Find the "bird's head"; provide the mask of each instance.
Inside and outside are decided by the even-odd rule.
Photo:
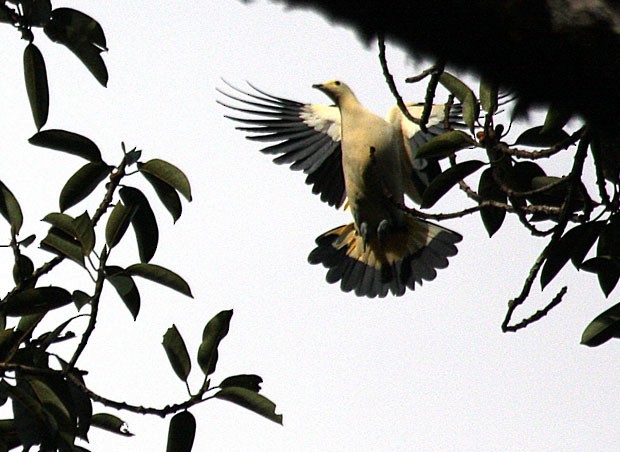
[[[354,96],[350,88],[343,82],[339,80],[332,80],[319,84],[315,84],[311,86],[323,92],[329,97],[338,105],[340,100],[347,96]]]

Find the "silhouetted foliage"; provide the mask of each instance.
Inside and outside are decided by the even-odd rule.
[[[126,436],[132,435],[124,421],[112,414],[98,411],[105,408],[171,418],[167,451],[191,451],[197,423],[188,409],[211,398],[228,400],[278,423],[282,423],[282,416],[275,413],[275,405],[260,393],[261,377],[254,375],[230,376],[217,385],[212,382],[218,358],[218,344],[228,333],[233,311],[222,311],[206,323],[199,351],[191,356],[178,329],[173,325],[163,334],[163,346],[173,371],[187,389],[188,399],[159,408],[144,407],[110,399],[89,389],[87,374],[97,370],[82,368],[77,363],[88,345],[96,323],[104,286],[110,283],[135,320],[142,306],[137,278],[144,278],[193,298],[189,285],[174,271],[152,263],[160,239],[156,217],[149,203],[157,197],[176,222],[182,214],[181,196],[191,202],[191,186],[184,173],[171,163],[155,158],[143,162],[141,150],[122,148],[116,165],[105,162],[97,145],[88,138],[66,130],[44,130],[50,105],[45,59],[34,43],[33,28],[42,28],[48,38],[70,49],[102,85],[107,85],[108,73],[101,54],[107,50],[104,31],[96,21],[82,12],[69,8],[53,8],[50,0],[0,1],[0,21],[13,26],[27,42],[23,61],[26,88],[37,132],[28,141],[33,145],[71,154],[87,161],[66,182],[59,192],[59,211],[53,210],[42,219],[50,225],[47,235],[39,241],[40,248],[50,253],[46,261],[36,264],[28,247],[37,241],[37,237],[22,232],[29,229],[18,200],[7,186],[0,181],[0,213],[9,224],[4,230],[4,247],[12,251],[14,258],[13,274],[15,285],[0,302],[0,406],[10,404],[13,417],[0,420],[0,451],[38,446],[41,451],[84,451],[89,431],[93,427]],[[91,288],[39,286],[40,277],[53,278],[67,260],[77,263],[92,279]],[[111,265],[110,260],[131,225],[136,238],[139,260],[126,266]],[[192,391],[187,381],[193,362],[197,363],[204,375],[202,386]],[[95,211],[83,210],[81,214],[72,214],[86,198],[100,199]],[[130,183],[142,175],[155,191],[147,195]],[[88,317],[87,327],[77,334],[71,330],[74,320]],[[55,346],[63,341],[76,344],[68,355],[58,351]],[[56,325],[46,314],[61,309],[65,319]],[[95,229],[103,221],[105,228]]]

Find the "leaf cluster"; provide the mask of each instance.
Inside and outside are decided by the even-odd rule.
[[[138,279],[147,280],[191,298],[193,294],[188,284],[179,274],[153,261],[160,241],[158,219],[151,204],[157,198],[175,223],[183,213],[182,199],[192,201],[190,181],[177,166],[158,158],[142,161],[142,151],[123,146],[119,163],[109,164],[94,141],[77,133],[59,129],[44,130],[50,107],[46,63],[34,41],[36,28],[40,28],[48,38],[73,52],[101,85],[106,86],[108,74],[101,54],[107,50],[104,32],[98,22],[82,12],[69,8],[53,8],[50,0],[0,1],[0,22],[12,25],[26,41],[23,60],[26,90],[37,132],[28,140],[31,145],[69,154],[82,160],[82,164],[68,179],[60,190],[57,207],[42,218],[50,227],[42,239],[22,233],[31,227],[25,221],[17,196],[0,180],[0,215],[8,222],[0,249],[12,252],[14,286],[0,301],[0,406],[9,406],[13,417],[0,420],[0,451],[22,448],[28,450],[35,446],[44,451],[84,451],[90,429],[94,427],[125,436],[132,435],[124,421],[112,413],[94,412],[97,405],[123,411],[171,417],[167,451],[190,451],[197,425],[189,408],[212,398],[227,400],[281,424],[282,416],[275,413],[275,404],[259,393],[262,380],[258,375],[234,375],[213,386],[211,379],[218,361],[218,347],[228,332],[233,311],[222,311],[206,323],[195,361],[204,375],[203,384],[194,392],[190,391],[188,382],[192,361],[181,334],[173,323],[164,336],[163,347],[173,370],[188,388],[188,399],[161,408],[136,406],[107,398],[88,389],[87,374],[93,370],[78,367],[78,361],[87,347],[95,327],[105,285],[112,286],[134,320],[138,318],[142,304]],[[91,286],[40,285],[39,280],[70,262],[76,264],[93,281]],[[135,261],[122,264],[113,260],[132,228],[138,254]],[[40,263],[28,246],[36,242],[48,257]],[[79,209],[86,199],[99,200],[97,209]],[[61,309],[65,319],[56,325],[48,314]],[[67,342],[75,345],[67,355],[59,351],[57,344]],[[132,182],[138,177],[153,191],[145,192]],[[88,320],[85,327],[72,328],[81,317]]]
[[[504,331],[515,331],[537,321],[558,305],[567,291],[564,287],[547,307],[516,324],[511,324],[512,315],[517,307],[524,303],[538,274],[543,289],[555,278],[570,260],[576,269],[596,274],[603,296],[609,297],[620,279],[620,247],[619,184],[620,164],[601,137],[595,134],[587,123],[582,123],[570,134],[565,130],[574,113],[552,105],[547,110],[543,124],[527,129],[512,143],[507,142],[508,133],[514,121],[529,111],[530,105],[515,96],[503,94],[498,85],[489,80],[481,80],[477,95],[464,81],[443,70],[443,64],[438,64],[409,81],[418,82],[432,73],[440,83],[462,106],[462,124],[451,124],[451,130],[430,140],[418,149],[415,158],[444,162],[443,169],[430,183],[422,194],[421,209],[433,207],[453,188],[459,187],[475,205],[461,211],[439,214],[415,213],[428,218],[443,219],[478,213],[489,236],[493,236],[502,228],[508,215],[513,213],[531,234],[540,237],[549,237],[549,241],[529,273],[521,294],[511,301],[502,327]],[[611,338],[620,336],[620,318],[617,314],[619,304],[602,313],[584,331],[581,343],[591,346],[599,345]],[[552,164],[561,157],[573,161],[571,170],[565,174],[549,174],[539,162],[543,159],[551,162],[550,167],[561,167]],[[592,158],[597,178],[593,181],[587,180],[584,171],[584,163],[588,155]],[[436,86],[430,81],[427,90],[427,103],[432,103]],[[513,107],[509,125],[504,123],[504,110]],[[586,186],[598,188],[597,196],[591,196]],[[453,106],[448,101],[447,110]],[[475,175],[474,184],[469,182]],[[551,225],[544,229],[540,225]]]

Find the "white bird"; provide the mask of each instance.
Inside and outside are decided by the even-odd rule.
[[[335,102],[334,106],[302,103],[270,95],[250,85],[257,93],[247,93],[231,86],[246,97],[238,97],[219,90],[228,97],[253,108],[249,109],[218,102],[228,108],[261,118],[225,116],[249,126],[236,128],[251,134],[247,138],[258,141],[277,141],[277,144],[261,149],[264,153],[279,155],[274,163],[290,163],[293,170],[302,170],[308,175],[306,181],[323,201],[338,208],[347,200],[354,222],[331,230],[316,238],[317,247],[307,257],[311,264],[321,263],[329,269],[326,278],[329,283],[340,282],[341,289],[346,292],[354,290],[357,296],[384,297],[390,292],[398,297],[424,280],[430,281],[436,277],[436,270],[448,266],[447,258],[458,253],[455,244],[463,239],[460,234],[415,216],[402,208],[405,194],[419,204],[423,191],[440,171],[438,163],[414,158],[420,145],[459,122],[460,105],[453,109],[447,119],[445,105],[434,105],[425,133],[395,106],[385,120],[363,107],[349,87],[341,81],[333,80],[312,87],[322,91]],[[410,114],[418,118],[422,115],[423,104],[407,104]]]

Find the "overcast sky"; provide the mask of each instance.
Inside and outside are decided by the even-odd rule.
[[[333,25],[311,12],[291,11],[267,1],[208,0],[203,2],[128,1],[120,2],[78,1],[54,2],[54,6],[73,6],[100,21],[106,33],[110,50],[104,57],[110,73],[108,89],[102,88],[72,54],[37,32],[35,41],[46,58],[51,90],[51,108],[47,128],[62,128],[86,135],[98,144],[109,164],[121,161],[120,141],[143,150],[143,160],[160,157],[183,168],[192,183],[194,199],[176,225],[156,201],[152,202],[160,223],[160,246],[153,261],[180,273],[192,286],[194,301],[145,281],[138,281],[143,305],[136,323],[111,289],[105,289],[100,318],[89,348],[79,363],[91,371],[86,381],[97,394],[135,404],[159,406],[184,400],[186,390],[170,368],[161,344],[163,333],[174,322],[195,356],[204,324],[220,310],[234,308],[230,332],[222,344],[214,382],[239,373],[256,373],[264,378],[263,392],[284,416],[283,427],[226,402],[210,401],[192,409],[199,423],[194,451],[290,451],[313,452],[487,450],[510,451],[620,450],[616,341],[592,350],[578,344],[586,324],[611,303],[604,300],[593,276],[568,269],[542,294],[536,284],[531,303],[515,315],[520,320],[548,302],[565,282],[571,283],[565,301],[544,320],[515,335],[500,333],[508,299],[517,295],[533,261],[546,242],[534,239],[513,218],[490,240],[477,215],[443,224],[465,235],[460,250],[434,281],[400,298],[360,299],[324,282],[325,270],[306,261],[318,234],[350,221],[349,213],[334,210],[313,196],[302,175],[275,165],[226,120],[215,89],[224,79],[241,86],[246,79],[270,93],[302,101],[329,103],[311,84],[334,78],[345,80],[367,107],[382,115],[394,102],[382,76],[374,43],[366,47],[350,30]],[[0,83],[4,109],[1,178],[21,201],[26,217],[24,236],[33,231],[42,237],[46,227],[38,221],[49,211],[56,210],[61,184],[84,163],[78,158],[26,145],[35,130],[23,85],[22,54],[24,43],[13,29],[0,27],[4,63]],[[91,451],[165,451],[168,420],[120,413],[136,436],[128,439],[91,429]],[[426,67],[421,60],[412,60],[391,47],[388,55],[394,76],[400,81]],[[88,281],[74,264],[64,263],[65,283],[88,291]],[[127,239],[111,261],[125,267],[137,261],[135,246]],[[434,212],[446,212],[472,205],[457,191],[436,206]],[[401,86],[406,100],[421,100],[426,86]],[[11,251],[5,251],[2,278],[6,290],[10,290]],[[77,216],[93,203],[77,206],[68,212]],[[191,381],[197,389],[201,373],[196,367]],[[38,264],[48,256],[32,252]],[[550,173],[561,175],[566,168],[550,168]]]

